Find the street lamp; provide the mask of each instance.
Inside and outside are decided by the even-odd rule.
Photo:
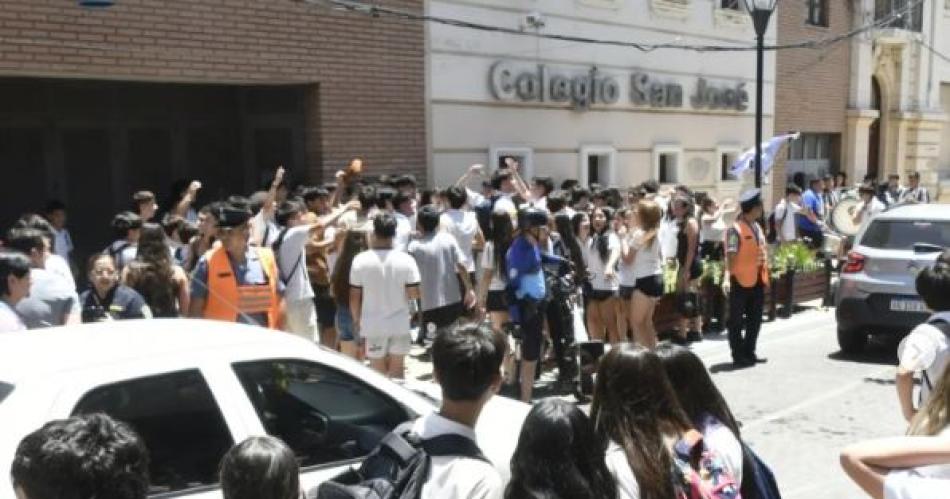
[[[755,188],[761,188],[762,179],[761,148],[762,138],[763,98],[764,39],[770,18],[776,6],[777,0],[743,0],[744,4],[752,19],[757,38],[756,97],[755,136],[755,156],[754,160]]]

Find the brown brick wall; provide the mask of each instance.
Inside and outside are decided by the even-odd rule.
[[[117,0],[112,8],[91,10],[78,7],[76,0],[17,0],[5,2],[0,12],[0,76],[26,76],[204,83],[253,84],[301,83],[318,84],[319,96],[308,99],[307,136],[308,176],[313,180],[328,176],[355,155],[363,156],[371,173],[412,172],[422,179],[426,172],[426,152],[424,98],[424,35],[422,23],[369,17],[306,4],[299,0]],[[383,5],[421,11],[424,0],[382,0]]]
[[[776,89],[775,132],[780,133],[790,130],[818,133],[840,133],[843,141],[846,128],[846,111],[848,104],[850,65],[850,49],[847,40],[821,49],[794,49],[778,51],[776,63]],[[829,0],[829,28],[807,25],[807,3],[803,0],[795,0],[787,2],[779,2],[776,14],[778,43],[783,44],[824,38],[844,33],[850,30],[852,12],[848,0]],[[785,154],[775,165],[774,199],[784,196],[785,180]],[[841,158],[839,150],[838,161],[840,165]]]

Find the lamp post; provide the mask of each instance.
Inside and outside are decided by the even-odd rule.
[[[744,4],[752,19],[757,38],[756,96],[755,135],[755,156],[754,160],[755,188],[761,188],[762,180],[761,148],[762,136],[763,102],[764,40],[770,18],[776,6],[777,0],[743,0]]]

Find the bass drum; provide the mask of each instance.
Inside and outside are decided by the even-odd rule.
[[[845,236],[854,237],[858,232],[861,227],[853,222],[853,218],[859,207],[861,200],[854,198],[842,199],[833,209],[829,221],[833,229],[838,233]]]

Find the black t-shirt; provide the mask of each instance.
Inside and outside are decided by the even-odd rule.
[[[82,306],[82,319],[84,323],[108,320],[116,320],[146,318],[147,306],[142,296],[131,288],[121,285],[117,285],[110,290],[104,298],[100,299],[94,289],[90,288],[81,294],[80,299]]]

